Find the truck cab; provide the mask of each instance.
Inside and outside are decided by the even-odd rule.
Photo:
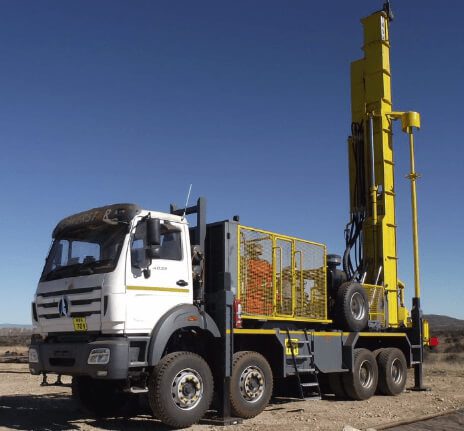
[[[86,211],[66,218],[58,223],[53,232],[53,241],[37,289],[32,306],[34,337],[30,367],[33,374],[49,371],[66,374],[78,373],[109,378],[126,378],[131,364],[140,365],[145,362],[149,340],[155,326],[167,312],[177,306],[193,304],[193,285],[189,231],[186,219],[176,215],[143,210],[133,204],[116,204]],[[104,370],[93,365],[105,365],[105,361],[110,369]]]

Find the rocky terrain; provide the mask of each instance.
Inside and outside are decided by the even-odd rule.
[[[397,397],[376,396],[368,400],[359,402],[338,400],[329,395],[318,401],[299,401],[275,398],[262,414],[239,425],[227,428],[204,425],[195,425],[192,430],[266,431],[288,429],[330,431],[356,429],[391,429],[397,431],[428,429],[458,430],[464,428],[463,413],[455,413],[449,425],[438,425],[434,422],[419,428],[403,423],[448,412],[464,411],[464,329],[459,326],[440,327],[431,331],[440,337],[440,346],[427,351],[424,367],[425,383],[431,391],[417,392],[409,390]],[[105,430],[114,429],[139,430],[166,429],[150,415],[149,411],[142,403],[138,415],[132,418],[114,418],[99,420],[90,417],[80,411],[70,396],[70,387],[40,386],[41,377],[29,375],[27,364],[15,363],[0,363],[0,430]],[[27,336],[23,333],[11,333],[10,346],[6,345],[4,335],[0,335],[0,358],[12,357],[21,360],[27,353]],[[411,371],[408,388],[413,384]],[[70,383],[69,378],[63,378],[64,383]]]

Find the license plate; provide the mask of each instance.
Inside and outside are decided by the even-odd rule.
[[[83,332],[87,331],[87,327],[86,318],[84,317],[75,317],[77,318],[73,318],[73,322],[74,330],[76,331]]]

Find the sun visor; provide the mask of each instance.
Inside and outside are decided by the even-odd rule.
[[[141,211],[140,207],[134,204],[116,204],[92,209],[72,215],[60,221],[53,231],[53,236],[54,238],[58,236],[66,230],[70,228],[79,228],[88,225],[97,225],[103,223],[111,225],[116,225],[120,223],[127,223],[131,221],[135,215]]]

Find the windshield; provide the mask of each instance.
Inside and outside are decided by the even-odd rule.
[[[61,278],[78,276],[109,272],[115,269],[117,262],[123,243],[128,228],[127,224],[119,224],[115,225],[103,224],[94,225],[88,224],[87,225],[78,227],[71,227],[62,231],[53,241],[40,281],[48,281]]]

